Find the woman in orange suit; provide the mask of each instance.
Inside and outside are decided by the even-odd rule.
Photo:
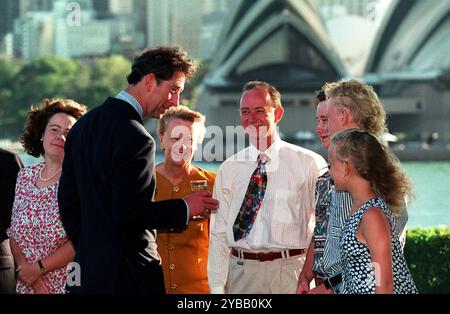
[[[170,199],[182,198],[194,192],[206,189],[212,192],[215,177],[215,173],[202,169],[191,164],[192,159],[198,143],[202,141],[205,131],[205,116],[184,106],[179,106],[168,109],[158,122],[158,134],[165,157],[165,161],[156,166],[157,186],[155,200],[160,201]],[[162,260],[166,292],[170,294],[194,294],[209,293],[207,273],[207,262],[209,246],[209,217],[200,216],[190,219],[187,230],[158,230],[157,240],[158,250]]]

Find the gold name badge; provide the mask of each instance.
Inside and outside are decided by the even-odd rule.
[[[196,191],[200,191],[207,190],[208,184],[207,180],[192,180],[194,181],[190,181],[191,186],[191,190],[195,192]]]

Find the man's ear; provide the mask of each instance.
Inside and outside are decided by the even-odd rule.
[[[158,134],[159,142],[160,140],[160,145],[163,150],[165,149],[163,146],[163,134]]]
[[[275,108],[275,123],[277,123],[282,119],[284,112],[284,108],[280,106],[279,106]]]
[[[145,75],[143,79],[145,86],[146,89],[149,93],[153,88],[153,87],[157,85],[156,76],[152,73],[148,73],[150,74]]]
[[[351,115],[350,111],[347,107],[343,107],[342,110],[342,115],[341,117],[342,121],[341,121],[343,126],[347,126],[352,124],[353,123],[353,119]]]

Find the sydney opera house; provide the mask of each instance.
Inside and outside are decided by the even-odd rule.
[[[295,134],[315,128],[315,110],[314,91],[319,89],[324,83],[352,77],[334,47],[324,23],[315,6],[308,0],[239,0],[222,29],[210,68],[202,85],[199,98],[199,109],[207,114],[207,125],[231,126],[239,125],[238,100],[243,84],[250,80],[263,80],[271,83],[280,90],[285,111],[279,130],[288,138],[295,138]],[[374,39],[362,74],[357,79],[363,80],[374,86],[389,115],[389,131],[394,134],[400,134],[405,141],[424,141],[429,137],[448,145],[450,139],[450,1],[393,0],[387,10]],[[446,147],[445,155],[449,156],[450,148]]]

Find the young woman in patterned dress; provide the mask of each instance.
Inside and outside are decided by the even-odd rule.
[[[44,161],[35,165],[22,168],[17,177],[15,195],[10,227],[7,231],[16,266],[17,278],[16,292],[22,294],[65,293],[65,288],[67,276],[66,265],[74,259],[75,251],[63,228],[59,213],[57,196],[58,186],[64,155],[64,147],[66,135],[72,126],[86,111],[86,107],[71,100],[49,100],[45,99],[39,108],[32,108],[28,115],[21,141],[27,153],[35,157],[43,156]]]
[[[348,191],[351,195],[353,202],[351,214],[342,231],[340,242],[343,266],[343,279],[345,283],[347,293],[417,293],[417,289],[412,278],[403,255],[398,238],[393,234],[392,225],[392,213],[396,213],[403,208],[404,202],[410,191],[410,186],[407,178],[400,168],[398,159],[374,136],[367,132],[355,129],[349,129],[333,135],[329,149],[330,173],[333,179],[337,190]]]

